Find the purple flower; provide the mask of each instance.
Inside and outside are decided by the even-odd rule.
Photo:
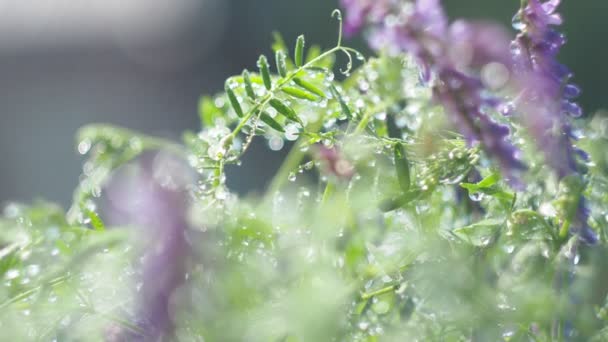
[[[514,18],[514,27],[520,31],[511,46],[514,70],[523,91],[515,101],[515,108],[522,113],[524,122],[544,153],[546,162],[556,173],[560,180],[571,174],[584,173],[577,165],[577,156],[585,156],[584,152],[576,148],[573,142],[575,138],[569,121],[570,117],[580,117],[583,113],[581,107],[572,100],[580,94],[580,89],[575,85],[569,83],[572,76],[571,71],[557,60],[557,54],[566,41],[564,35],[555,30],[554,26],[562,24],[562,18],[556,11],[561,1],[557,0],[542,1],[538,0],[528,0],[527,5],[518,12]],[[588,214],[585,198],[581,196],[577,214],[572,225],[571,231],[579,234],[587,243],[596,243],[597,234],[587,225]]]
[[[382,21],[373,26],[369,42],[371,47],[377,50],[385,49],[392,53],[408,52],[414,56],[423,69],[425,81],[429,81],[432,70],[445,64],[447,55],[445,41],[448,25],[447,18],[438,0],[418,0],[414,2],[408,2],[397,11],[392,12]]]
[[[326,172],[334,176],[339,179],[343,179],[347,180],[351,179],[355,172],[354,166],[347,160],[343,154],[337,147],[333,147],[329,148],[322,145],[318,146],[316,154],[317,159],[323,163]]]
[[[348,9],[348,12],[345,18],[344,29],[347,36],[351,36],[357,33],[364,25],[368,21],[374,22],[377,21],[382,20],[390,8],[393,1],[389,0],[341,0],[341,6]]]
[[[458,71],[447,69],[437,76],[440,81],[433,88],[435,99],[443,105],[452,122],[466,138],[471,143],[479,141],[490,155],[498,159],[503,173],[512,186],[520,187],[519,178],[520,171],[525,169],[525,165],[517,158],[518,150],[507,141],[510,131],[507,126],[496,123],[484,112],[484,108],[493,107],[493,99],[487,99],[482,96],[483,86],[480,80],[466,75]]]
[[[136,163],[126,166],[115,175],[105,191],[109,221],[112,225],[129,225],[135,227],[141,255],[141,265],[138,282],[142,284],[141,289],[137,291],[136,309],[137,321],[146,335],[135,337],[132,333],[124,332],[107,338],[112,341],[133,340],[145,340],[156,341],[165,338],[172,338],[175,329],[172,312],[172,301],[177,290],[184,282],[190,247],[186,240],[185,233],[188,227],[187,219],[188,199],[187,188],[192,182],[192,173],[185,163],[173,156],[161,152],[154,155],[145,155]]]
[[[488,114],[488,110],[495,110],[500,102],[487,95],[487,88],[482,75],[487,71],[500,76],[501,84],[487,84],[493,88],[502,86],[508,81],[511,70],[509,47],[510,38],[504,30],[494,24],[458,21],[450,26],[439,0],[412,0],[391,7],[383,21],[371,20],[371,33],[369,42],[373,49],[386,50],[394,54],[406,52],[414,56],[423,70],[423,79],[428,83],[435,76],[432,84],[435,100],[444,107],[452,122],[470,143],[480,142],[488,153],[499,161],[502,170],[513,186],[518,184],[517,174],[525,167],[517,158],[517,149],[507,140],[510,129],[493,121]],[[362,13],[355,4],[361,5],[362,1],[343,1],[348,14],[352,11],[358,16]],[[369,12],[373,11],[375,6],[381,6],[384,11],[387,7],[385,1],[372,2],[367,0],[365,10]]]
[[[492,23],[486,22],[469,22],[462,20],[458,20],[450,25],[449,32],[449,39],[450,41],[448,54],[451,62],[457,69],[467,72],[481,70],[486,67],[491,63],[499,63],[506,69],[510,68],[511,62],[510,50],[508,42],[511,40],[511,36],[507,33],[505,29]]]

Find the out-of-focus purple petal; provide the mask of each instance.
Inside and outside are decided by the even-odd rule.
[[[341,0],[340,2],[342,7],[347,10],[344,22],[344,32],[347,36],[351,36],[357,33],[368,22],[377,22],[382,20],[391,7],[391,0]]]
[[[503,27],[493,23],[483,22],[467,22],[463,20],[457,20],[450,26],[449,35],[450,41],[449,52],[451,63],[456,66],[458,70],[479,70],[486,65],[490,63],[500,63],[509,69],[511,65],[511,61],[509,45],[512,38]]]
[[[355,172],[355,170],[351,162],[347,160],[341,152],[337,147],[331,147],[331,148],[321,145],[317,149],[317,158],[323,163],[325,168],[327,172],[339,179],[351,179]]]
[[[140,327],[146,334],[144,340],[158,340],[172,337],[174,328],[172,309],[172,301],[177,289],[183,284],[190,247],[184,236],[188,227],[187,212],[189,199],[188,187],[194,184],[194,172],[188,167],[186,162],[172,155],[162,152],[142,156],[139,160],[124,167],[116,173],[104,191],[106,200],[106,215],[113,224],[134,226],[141,251],[141,267],[139,271],[142,287],[138,292],[136,301],[138,320],[142,322]],[[141,340],[133,337],[128,340]]]

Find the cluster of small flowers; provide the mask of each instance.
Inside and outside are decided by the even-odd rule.
[[[517,175],[526,167],[517,157],[518,151],[508,140],[510,133],[508,128],[493,121],[487,111],[495,108],[506,114],[514,110],[523,115],[522,120],[545,154],[547,162],[561,179],[568,175],[580,173],[576,161],[577,156],[586,157],[585,153],[572,145],[575,138],[567,116],[578,117],[582,115],[582,107],[571,101],[581,93],[578,87],[568,83],[572,75],[568,68],[558,62],[556,56],[566,37],[551,27],[562,23],[561,17],[555,12],[561,0],[529,0],[514,19],[514,25],[520,32],[513,42],[500,27],[490,23],[471,23],[460,20],[449,25],[439,0],[341,0],[347,11],[346,34],[355,33],[365,25],[370,25],[369,42],[372,48],[393,53],[408,53],[414,56],[422,68],[424,81],[431,82],[435,99],[444,107],[451,120],[469,142],[480,142],[491,156],[498,159],[505,177],[515,186],[520,185]],[[582,196],[572,228],[587,242],[594,243],[598,236],[587,226],[588,211]],[[512,104],[507,104],[487,94],[508,85],[520,92]]]
[[[544,153],[546,161],[561,179],[567,176],[583,173],[577,162],[577,156],[586,159],[587,155],[573,145],[574,135],[569,121],[571,117],[580,117],[583,113],[581,107],[573,101],[580,93],[580,89],[575,85],[570,83],[573,74],[566,66],[558,62],[557,54],[566,41],[565,36],[553,28],[562,23],[562,17],[556,12],[561,0],[528,0],[527,5],[516,14],[513,21],[514,27],[520,31],[511,46],[513,59],[514,71],[523,85],[521,93],[514,102],[514,108],[523,114],[524,121]],[[572,225],[572,230],[578,233],[587,243],[594,243],[598,240],[595,233],[587,224],[589,213],[585,199],[581,195],[576,216]]]
[[[372,24],[368,43],[375,49],[396,53],[406,52],[414,56],[423,70],[422,77],[425,82],[431,82],[435,100],[444,107],[452,122],[470,143],[480,142],[491,156],[498,159],[503,172],[512,185],[518,185],[518,175],[525,167],[517,157],[518,151],[508,140],[509,128],[496,122],[489,116],[488,111],[499,108],[500,101],[489,95],[489,90],[496,90],[502,88],[509,82],[512,65],[509,54],[509,35],[499,26],[489,23],[472,23],[460,20],[448,25],[448,20],[438,0],[422,0],[402,1],[382,0],[378,1],[366,0],[343,0],[342,4],[347,9],[346,26],[346,33],[354,33],[366,23]]]

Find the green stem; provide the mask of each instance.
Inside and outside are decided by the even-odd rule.
[[[38,286],[20,293],[0,304],[0,310],[5,308],[28,297],[37,292],[40,291],[49,286],[53,286],[58,285],[66,281],[70,276],[63,276],[53,279],[47,283]]]
[[[327,181],[329,182],[327,183],[323,194],[322,201],[323,204],[327,203],[328,200],[330,196],[334,193],[335,189],[335,185],[331,181]]]
[[[571,221],[569,220],[565,220],[561,227],[559,231],[559,236],[560,238],[565,240],[567,238],[569,231],[571,223]]]
[[[341,11],[339,9],[335,9],[332,13],[331,17],[336,17],[339,23],[338,39],[337,46],[338,47],[340,47],[342,42],[343,30],[343,23]]]
[[[361,134],[365,129],[369,123],[369,122],[374,114],[379,112],[380,111],[386,110],[387,106],[384,102],[383,102],[366,111],[361,120],[356,127],[353,133],[355,135]]]
[[[234,130],[229,134],[227,139],[225,140],[227,143],[232,141],[247,123],[258,111],[262,110],[281,88],[296,77],[299,73],[312,66],[316,63],[342,49],[340,46],[336,46],[313,59],[304,65],[291,72],[271,89],[268,94],[263,97],[261,102],[253,106],[241,120]]]
[[[276,193],[285,184],[290,172],[294,171],[300,164],[307,153],[300,148],[300,144],[304,142],[304,138],[300,138],[295,144],[284,161],[276,174],[273,178],[268,188],[267,193],[272,194]],[[308,131],[311,133],[316,133],[322,128],[323,122],[322,116],[317,122],[311,124]]]
[[[395,291],[399,286],[399,284],[393,284],[386,287],[370,292],[361,294],[361,299],[366,300],[371,298],[377,296]]]
[[[363,132],[363,131],[367,126],[371,117],[371,111],[368,111],[363,117],[355,129],[354,134],[357,135]]]

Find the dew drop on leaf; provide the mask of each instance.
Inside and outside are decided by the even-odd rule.
[[[91,139],[83,139],[78,145],[78,152],[83,155],[87,154],[90,151],[92,144],[90,140]]]
[[[469,194],[469,198],[473,201],[475,202],[479,202],[484,198],[484,194],[481,192],[472,192]]]
[[[368,329],[370,325],[371,324],[367,321],[362,321],[358,323],[358,327],[359,329],[364,331]]]
[[[284,140],[279,137],[274,136],[268,140],[268,145],[270,149],[274,151],[278,151],[282,149],[284,145]]]
[[[11,269],[6,272],[5,277],[7,280],[11,280],[16,278],[19,277],[20,273],[21,272],[17,269]]]
[[[33,277],[37,276],[40,272],[40,266],[35,264],[34,264],[27,266],[27,274],[32,277]]]
[[[294,141],[298,139],[300,133],[298,127],[294,124],[290,124],[285,127],[285,138],[290,141]]]

